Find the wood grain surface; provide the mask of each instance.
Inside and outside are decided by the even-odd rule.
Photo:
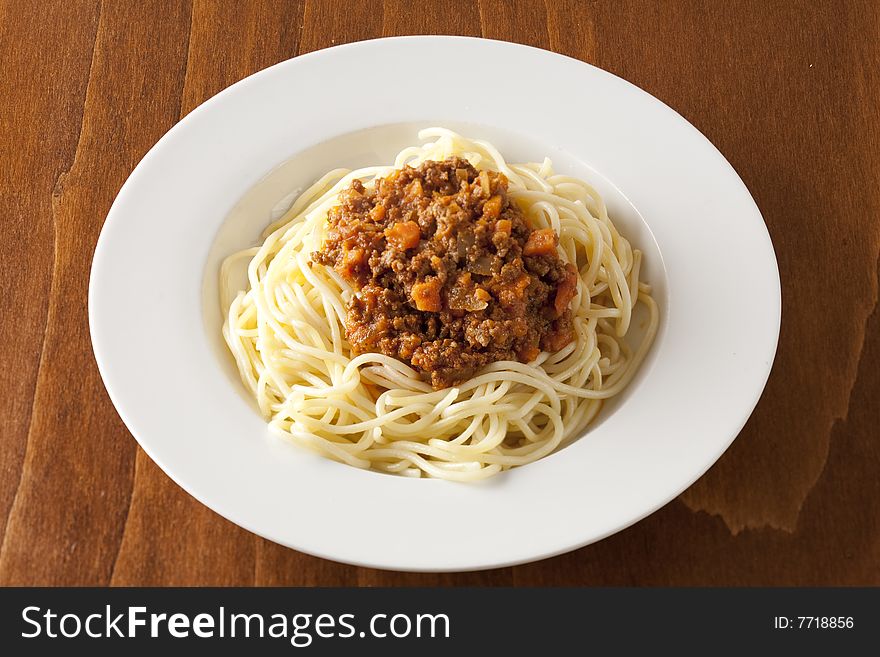
[[[0,4],[0,206],[2,286],[0,374],[0,584],[135,585],[630,585],[880,585],[880,313],[877,309],[880,235],[880,2],[582,2],[551,0],[291,2],[69,0],[53,2],[2,0]],[[743,177],[765,218],[778,255],[783,291],[783,317],[778,356],[763,398],[735,444],[708,473],[680,497],[637,525],[592,546],[539,563],[478,573],[410,574],[362,569],[314,558],[257,538],[203,507],[168,479],[137,446],[112,407],[97,371],[89,340],[86,300],[92,251],[113,197],[140,158],[177,120],[224,87],[275,62],[335,44],[383,36],[421,33],[479,35],[547,48],[595,64],[632,81],[676,109],[715,144]],[[744,307],[742,322],[754,321]]]

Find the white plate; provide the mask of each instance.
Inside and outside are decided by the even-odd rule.
[[[780,286],[773,249],[761,216],[745,186],[721,154],[689,123],[655,98],[607,72],[557,54],[508,43],[458,37],[409,37],[368,41],[329,49],[286,61],[239,82],[200,106],[165,135],[135,169],[112,206],[96,249],[90,284],[90,324],[97,362],[114,405],[141,446],[171,478],[207,506],[246,529],[299,550],[343,562],[390,569],[448,571],[495,567],[538,559],[577,548],[626,527],[673,499],[715,462],[739,432],[759,398],[774,358],[780,322]],[[329,168],[387,161],[402,144],[416,142],[416,130],[436,123],[494,141],[512,161],[553,158],[556,168],[589,179],[605,196],[616,224],[646,254],[644,277],[654,284],[663,319],[656,343],[632,385],[577,442],[547,458],[476,485],[402,478],[359,470],[318,457],[272,437],[242,388],[220,341],[215,278],[220,257],[252,243],[269,221],[270,207]]]

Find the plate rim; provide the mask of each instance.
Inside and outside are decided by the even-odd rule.
[[[782,302],[778,266],[774,248],[759,208],[736,170],[704,134],[672,108],[646,91],[610,72],[566,55],[526,45],[491,39],[457,36],[410,35],[398,37],[385,37],[342,44],[284,60],[244,78],[222,90],[195,108],[168,130],[139,161],[113,201],[95,247],[89,279],[88,301],[89,327],[95,357],[102,381],[113,404],[128,430],[148,456],[178,485],[214,512],[253,533],[300,551],[330,560],[373,568],[423,572],[453,572],[504,567],[538,560],[575,550],[627,528],[663,507],[689,487],[705,473],[731,445],[747,422],[764,391],[777,351],[781,321]],[[636,517],[632,517],[606,532],[594,535],[578,543],[561,545],[557,548],[514,558],[464,566],[457,564],[446,567],[441,564],[429,568],[387,563],[368,559],[354,560],[340,558],[338,554],[292,544],[269,534],[239,517],[234,517],[210,502],[193,486],[178,475],[154,449],[154,445],[132,429],[133,423],[127,405],[108,382],[112,377],[105,355],[95,338],[100,332],[96,298],[97,292],[96,279],[100,274],[107,247],[107,226],[119,213],[120,199],[135,185],[140,173],[156,154],[160,145],[166,143],[229,95],[240,92],[252,79],[296,62],[302,63],[383,42],[400,42],[417,43],[426,41],[439,42],[481,42],[522,49],[571,61],[599,72],[649,97],[654,104],[673,114],[680,123],[689,128],[704,142],[712,148],[754,205],[755,214],[761,219],[775,274],[775,314],[771,319],[773,338],[769,353],[769,361],[761,375],[753,380],[755,394],[739,424],[726,441],[718,441],[717,454],[675,492],[665,497]],[[670,299],[675,291],[669,290]]]

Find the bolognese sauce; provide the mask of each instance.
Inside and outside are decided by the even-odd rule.
[[[552,229],[534,229],[507,196],[508,180],[502,173],[479,171],[464,159],[455,157],[442,161],[427,161],[415,168],[407,166],[375,181],[370,190],[356,179],[328,214],[329,229],[322,248],[312,254],[312,262],[333,268],[356,290],[347,306],[346,337],[354,353],[378,352],[403,361],[421,373],[436,390],[467,381],[479,367],[501,360],[533,361],[542,350],[558,351],[574,339],[570,304],[577,291],[577,270],[557,257],[558,237]]]

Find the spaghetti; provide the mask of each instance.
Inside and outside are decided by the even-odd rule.
[[[289,210],[265,231],[263,245],[229,256],[221,268],[221,301],[226,317],[222,333],[237,363],[239,373],[273,430],[298,444],[346,464],[390,473],[470,481],[540,459],[583,431],[604,402],[624,389],[648,350],[659,325],[659,313],[648,284],[638,280],[642,256],[616,230],[598,193],[583,181],[554,173],[550,163],[508,164],[490,143],[465,138],[441,127],[420,131],[419,138],[431,142],[401,150],[393,165],[329,172],[298,197]],[[340,203],[340,194],[358,180],[368,189],[373,182],[399,169],[454,157],[461,157],[479,170],[503,173],[509,182],[508,196],[536,229],[552,229],[559,239],[557,256],[577,269],[577,288],[570,305],[574,339],[556,352],[542,351],[528,364],[506,359],[481,366],[470,379],[436,391],[416,370],[400,360],[378,353],[353,354],[346,336],[346,306],[356,292],[334,268],[311,264],[310,255],[321,248],[327,238],[328,212]],[[640,344],[633,351],[626,341],[637,302],[647,306],[649,321]],[[231,265],[248,257],[248,289],[229,296]]]

